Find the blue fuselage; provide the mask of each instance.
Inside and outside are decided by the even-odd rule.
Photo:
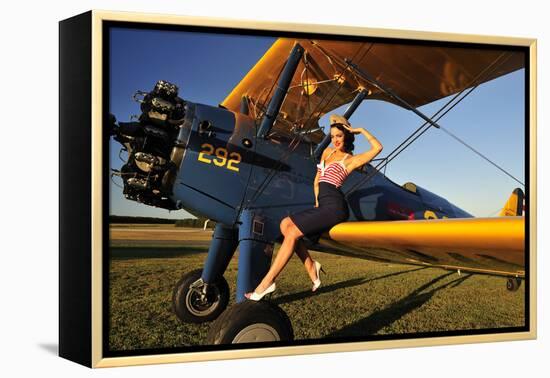
[[[290,213],[312,207],[314,203],[313,184],[317,162],[313,154],[315,146],[303,136],[274,131],[266,138],[256,138],[256,122],[248,116],[217,107],[187,103],[185,127],[189,127],[189,132],[179,134],[187,139],[178,141],[185,149],[172,189],[172,199],[178,206],[196,215],[200,215],[234,227],[238,222],[243,210],[247,209],[262,217],[273,228],[272,233],[277,235],[279,222]],[[406,188],[394,183],[369,165],[350,173],[342,188],[347,198],[350,211],[350,220],[397,220],[410,219],[472,217],[443,198],[410,183]]]

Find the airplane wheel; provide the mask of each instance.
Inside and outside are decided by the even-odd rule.
[[[521,285],[521,279],[517,278],[508,278],[507,283],[507,288],[508,290],[513,292],[518,290]]]
[[[224,311],[228,304],[230,292],[228,284],[223,275],[217,282],[206,285],[206,292],[204,289],[205,285],[200,279],[203,271],[199,269],[186,274],[179,280],[174,289],[172,300],[173,310],[176,315],[182,322],[195,323],[201,323],[214,320]]]
[[[291,323],[285,312],[277,306],[271,303],[263,301],[258,302],[246,300],[233,306],[223,313],[212,325],[207,337],[207,344],[228,344],[281,341],[292,341],[294,336]]]

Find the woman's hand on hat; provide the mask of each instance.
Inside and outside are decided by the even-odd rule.
[[[354,134],[358,134],[362,132],[363,129],[361,128],[352,128],[349,126],[345,124],[342,124],[343,127],[350,132]]]

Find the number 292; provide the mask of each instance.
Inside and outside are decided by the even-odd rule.
[[[229,153],[227,149],[223,147],[216,148],[210,144],[206,143],[201,145],[201,150],[198,156],[198,161],[208,164],[214,163],[217,167],[224,167],[229,170],[239,172],[238,164],[242,161],[241,156],[238,152],[233,152]]]

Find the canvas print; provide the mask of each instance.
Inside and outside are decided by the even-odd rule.
[[[527,49],[505,46],[217,29],[110,23],[105,32],[105,85],[108,150],[108,247],[106,251],[104,352],[106,356],[346,342],[493,333],[528,330],[526,214],[528,199]]]

